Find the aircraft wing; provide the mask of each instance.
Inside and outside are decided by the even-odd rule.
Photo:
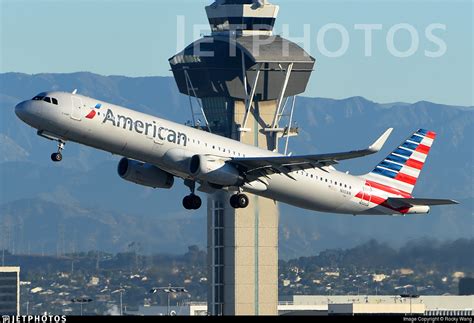
[[[436,205],[460,204],[457,201],[448,199],[440,199],[418,198],[393,198],[389,197],[386,202],[390,205],[395,208],[409,208],[418,205],[429,206]]]
[[[229,163],[241,166],[239,167],[245,169],[245,173],[247,174],[255,172],[266,173],[287,173],[295,168],[302,169],[327,166],[336,164],[341,160],[351,159],[366,156],[380,151],[393,129],[394,128],[389,128],[371,145],[366,149],[343,152],[322,154],[293,156],[277,156],[255,157],[234,158],[228,161]]]

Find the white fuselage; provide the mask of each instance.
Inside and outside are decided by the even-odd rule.
[[[194,155],[210,155],[227,159],[235,157],[282,156],[280,154],[241,143],[237,141],[183,125],[81,95],[62,92],[47,92],[48,97],[53,97],[58,101],[57,105],[42,101],[25,101],[16,106],[16,113],[24,121],[45,135],[79,143],[112,153],[152,164],[167,172],[184,179],[192,179],[189,169],[189,159]],[[352,214],[390,214],[397,213],[355,196],[366,193],[370,194],[363,178],[340,172],[331,167],[309,169],[290,172],[291,177],[283,174],[272,174],[265,178],[265,188],[252,189],[248,187],[243,189],[252,193],[299,207],[317,211]],[[387,193],[379,192],[379,196]]]

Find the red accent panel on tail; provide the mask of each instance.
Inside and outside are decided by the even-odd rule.
[[[416,169],[421,170],[424,164],[424,163],[414,159],[408,159],[405,165]]]
[[[429,153],[430,147],[426,146],[426,145],[421,144],[419,145],[418,146],[415,151],[425,154],[428,154]]]
[[[413,177],[403,173],[398,173],[396,177],[393,179],[397,180],[413,185],[415,185],[417,178]]]
[[[410,198],[412,197],[411,194],[408,193],[397,189],[392,187],[387,186],[376,182],[367,180],[366,183],[370,185],[373,189],[374,188],[384,191],[388,193],[392,193],[393,194],[402,196],[406,198]]]
[[[436,133],[431,131],[428,131],[426,135],[426,137],[433,139],[435,139],[436,135]]]

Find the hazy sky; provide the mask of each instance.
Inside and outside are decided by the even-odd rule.
[[[275,30],[281,34],[287,24],[290,38],[303,37],[306,29],[306,47],[317,62],[305,96],[342,98],[359,95],[378,102],[406,101],[413,102],[424,100],[457,105],[473,105],[473,0],[455,1],[392,1],[384,0],[364,1],[272,0],[281,7]],[[213,2],[209,0],[177,0],[81,1],[1,0],[1,52],[0,71],[30,73],[88,71],[105,75],[150,76],[171,75],[167,59],[199,36],[199,30],[194,34],[193,25],[207,25],[204,6]],[[185,39],[179,36],[177,29],[178,16],[184,16]],[[368,39],[366,32],[360,28],[372,28],[372,41]]]

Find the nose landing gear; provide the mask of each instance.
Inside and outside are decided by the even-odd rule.
[[[248,199],[247,195],[243,194],[239,193],[241,194],[235,194],[231,196],[230,201],[230,205],[234,208],[246,208],[249,204],[249,197]]]
[[[56,153],[51,154],[51,160],[54,162],[58,162],[62,161],[62,153],[61,153],[65,146],[65,142],[62,140],[58,140],[58,149]]]

